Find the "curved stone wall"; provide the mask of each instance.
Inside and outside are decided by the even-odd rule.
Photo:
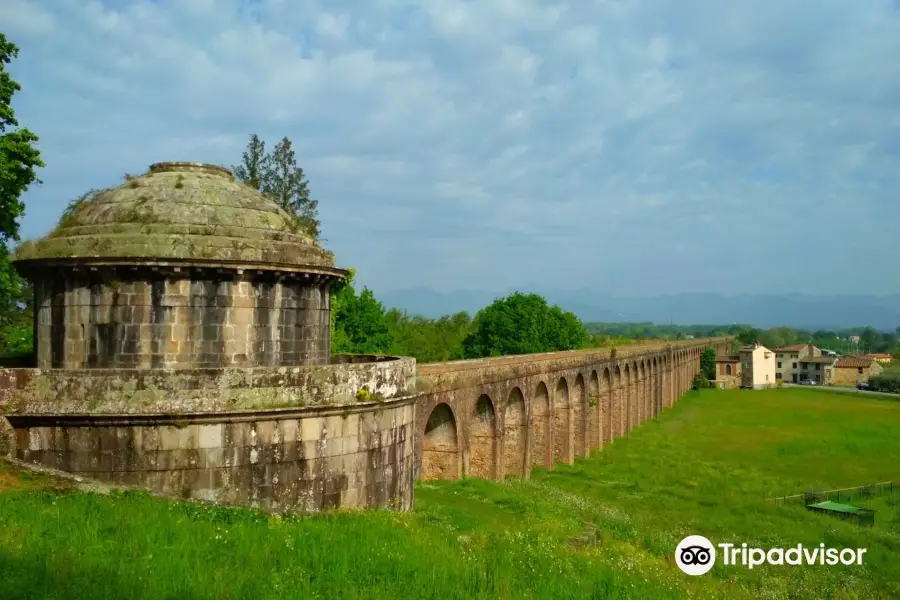
[[[172,497],[257,507],[271,512],[294,511],[314,512],[331,508],[381,507],[408,510],[413,506],[415,398],[410,397],[382,402],[369,402],[351,406],[328,406],[267,411],[214,412],[171,415],[7,415],[15,435],[13,457],[23,461],[114,484],[135,486]]]
[[[330,352],[330,285],[337,279],[330,273],[276,273],[168,265],[164,266],[100,266],[78,270],[50,269],[33,273],[36,316],[36,363],[39,368],[87,369],[98,368],[204,368],[328,364]]]
[[[416,360],[409,358],[335,355],[329,364],[320,366],[199,369],[178,371],[117,369],[61,370],[21,369],[0,370],[0,410],[13,414],[36,415],[172,414],[304,407],[330,405],[354,405],[360,402],[383,401],[408,395],[414,391],[416,376]]]

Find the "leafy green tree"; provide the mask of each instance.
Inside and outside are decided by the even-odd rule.
[[[384,354],[390,351],[393,341],[383,305],[375,297],[371,290],[365,288],[358,296],[352,286],[352,276],[332,294],[332,352],[337,353],[368,354]]]
[[[714,380],[716,377],[716,353],[715,349],[711,347],[706,347],[701,354],[700,361],[701,373],[707,380]]]
[[[473,358],[558,351],[582,348],[589,342],[589,334],[583,325],[573,313],[563,311],[557,306],[549,306],[544,298],[536,294],[523,294],[517,292],[505,298],[498,299],[477,313],[472,330],[463,342],[465,358]]]
[[[747,345],[752,344],[761,339],[762,335],[762,331],[756,328],[749,328],[737,334],[736,339],[742,344]]]
[[[391,353],[396,355],[411,356],[421,363],[428,363],[462,359],[464,356],[462,342],[471,329],[472,318],[466,313],[461,312],[451,316],[444,316],[437,319],[430,319],[419,316],[412,316],[400,310],[394,309],[387,312],[387,318],[394,342]]]
[[[242,155],[242,163],[231,168],[237,179],[268,195],[286,211],[295,217],[300,228],[314,239],[318,240],[320,236],[320,222],[318,218],[318,201],[311,198],[308,179],[306,179],[303,169],[297,165],[296,157],[290,139],[285,137],[275,146],[271,153],[266,154],[265,143],[257,134],[252,134],[246,149]]]
[[[5,68],[18,54],[18,47],[0,33],[0,354],[19,354],[29,352],[32,346],[31,307],[31,295],[29,286],[16,272],[10,263],[9,242],[19,240],[19,219],[24,213],[25,207],[21,197],[32,184],[39,184],[37,169],[45,166],[36,147],[39,138],[27,128],[20,128],[11,105],[12,98],[21,88],[20,84],[12,79]]]
[[[863,352],[877,352],[881,346],[882,340],[882,336],[878,332],[878,331],[871,327],[867,327],[860,333],[860,347]]]

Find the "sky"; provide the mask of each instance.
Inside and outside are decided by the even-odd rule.
[[[89,189],[120,185],[124,173],[142,173],[155,161],[192,161],[236,165],[252,132],[272,145],[285,135],[291,139],[319,206],[323,235],[339,266],[356,268],[358,281],[379,292],[424,286],[440,291],[541,287],[639,295],[689,292],[842,294],[900,292],[900,200],[900,3],[896,0],[585,0],[565,2],[522,0],[365,0],[204,0],[178,1],[4,0],[2,30],[21,52],[8,69],[23,88],[12,103],[20,122],[40,136],[42,184],[27,191],[23,238],[46,235],[70,200]]]

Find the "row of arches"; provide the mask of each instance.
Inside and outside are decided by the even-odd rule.
[[[700,366],[700,349],[686,349],[674,353],[671,358],[661,356],[604,365],[587,371],[533,377],[531,386],[510,381],[507,388],[495,383],[465,401],[447,400],[447,396],[437,396],[425,404],[430,410],[421,439],[420,479],[454,479],[464,476],[499,479],[509,476],[527,477],[533,467],[551,468],[557,462],[573,463],[575,456],[584,456],[623,435],[673,404],[689,387]]]

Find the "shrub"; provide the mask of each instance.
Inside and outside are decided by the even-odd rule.
[[[874,390],[882,392],[895,393],[900,393],[900,374],[892,373],[870,377],[869,383]]]
[[[692,389],[705,389],[713,387],[711,383],[706,377],[701,374],[697,374],[694,378],[692,382]]]

